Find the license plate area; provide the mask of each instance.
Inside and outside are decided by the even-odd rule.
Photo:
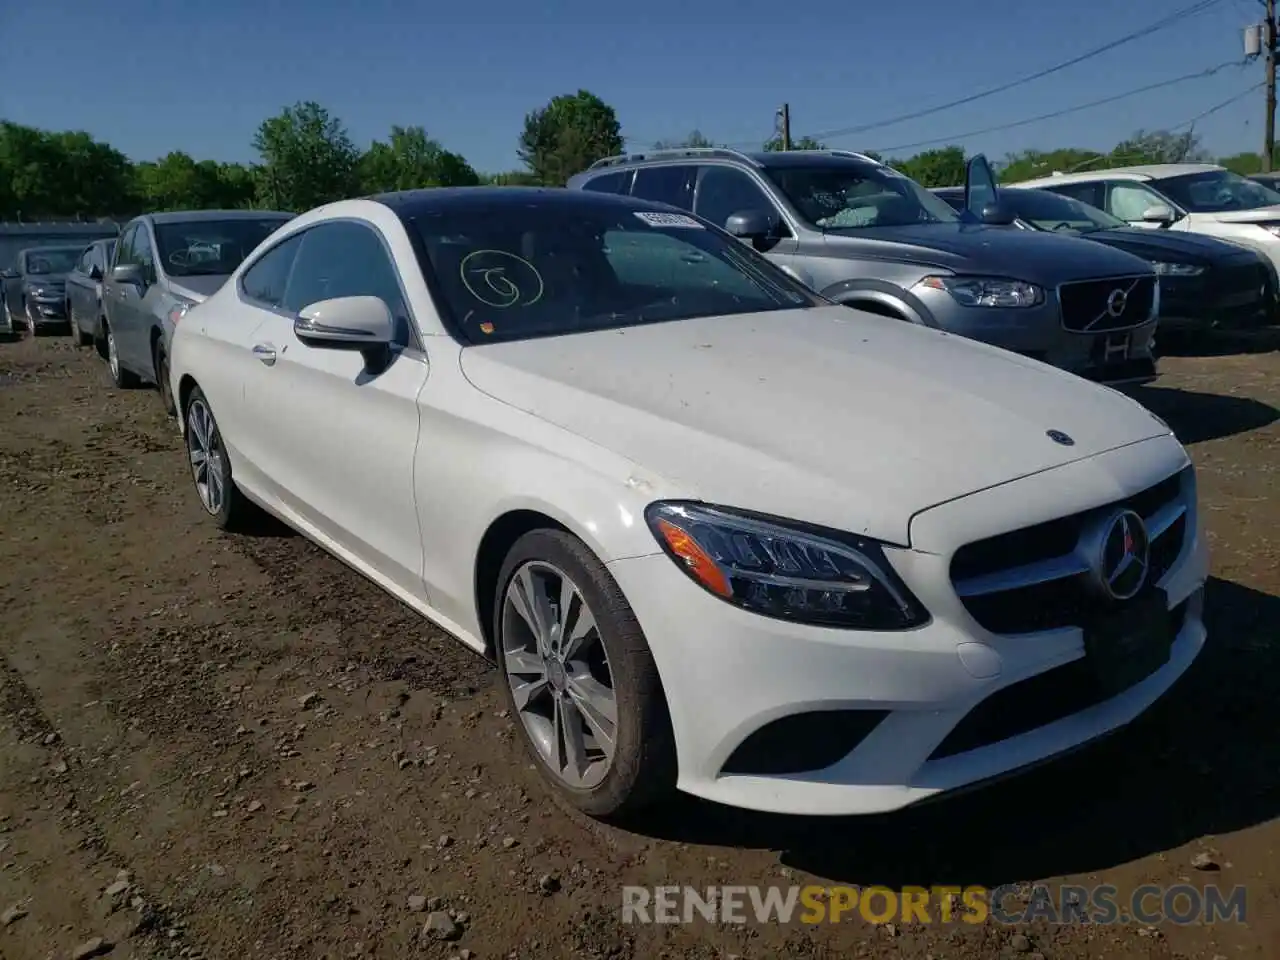
[[[1168,607],[1167,596],[1163,590],[1153,589],[1129,601],[1113,605],[1084,628],[1085,659],[1102,693],[1112,697],[1133,686],[1169,662],[1175,634],[1175,619]]]
[[[1096,364],[1103,366],[1125,362],[1129,359],[1131,347],[1131,336],[1128,332],[1100,335],[1093,342],[1091,352],[1091,360]]]

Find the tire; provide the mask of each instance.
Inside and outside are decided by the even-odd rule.
[[[167,415],[176,417],[176,408],[169,379],[169,364],[162,343],[157,340],[153,353],[153,361],[158,391],[162,405]]]
[[[547,782],[571,807],[598,819],[623,819],[664,800],[675,791],[676,755],[667,705],[654,660],[633,611],[612,576],[583,542],[561,530],[539,529],[525,534],[514,544],[503,563],[493,604],[494,647],[512,717],[518,718],[525,745]],[[554,718],[559,715],[580,732],[591,730],[580,707],[582,690],[604,690],[598,652],[602,651],[615,711],[612,755],[603,766],[589,765],[590,777],[563,774],[565,767],[550,751],[562,741]],[[567,576],[575,589],[568,603],[577,613],[542,608],[555,619],[568,619],[567,630],[546,632],[554,649],[548,656],[538,655],[539,640],[516,605],[530,588],[543,596],[565,596],[555,584],[556,575]],[[574,600],[582,601],[596,624],[577,652],[568,650],[583,610]],[[538,693],[527,697],[523,694],[535,687]],[[601,742],[593,736],[591,751]]]
[[[120,362],[113,332],[104,320],[102,327],[106,348],[109,371],[113,381],[118,389],[134,389],[140,385],[140,377],[123,367]]]
[[[188,397],[183,413],[185,423],[184,442],[196,490],[201,504],[220,529],[231,531],[243,529],[253,517],[255,507],[236,488],[229,458],[222,443],[217,423],[207,399],[197,386]],[[210,495],[209,482],[215,483],[219,493],[216,499]],[[215,456],[208,456],[211,443]],[[201,423],[207,423],[208,431],[202,428]]]

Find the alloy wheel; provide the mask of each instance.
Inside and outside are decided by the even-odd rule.
[[[581,590],[566,573],[548,562],[528,561],[516,570],[505,591],[501,617],[502,656],[513,699],[527,733],[541,760],[561,782],[572,789],[591,790],[600,784],[612,768],[617,732],[617,701],[607,654],[594,616]]]
[[[225,454],[217,427],[210,410],[202,399],[195,399],[190,403],[187,413],[187,447],[194,479],[201,502],[211,515],[217,516],[222,509],[226,492],[224,488],[223,461]]]
[[[112,329],[108,326],[106,334],[109,368],[114,378],[119,379],[120,369],[120,364],[114,334]]]

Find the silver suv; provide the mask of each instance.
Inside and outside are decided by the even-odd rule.
[[[963,211],[959,212],[904,175],[866,155],[834,150],[746,154],[720,147],[653,152],[606,158],[570,179],[568,188],[626,194],[688,210],[750,244],[813,289],[838,303],[980,340],[1108,384],[1151,382],[1157,374],[1152,348],[1159,307],[1159,281],[1149,262],[1125,252],[1076,238],[1002,229],[1014,220],[999,200],[990,166],[982,155],[970,160]]]

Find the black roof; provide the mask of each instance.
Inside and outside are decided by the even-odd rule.
[[[386,205],[403,218],[449,211],[492,210],[496,207],[514,207],[536,203],[540,206],[552,205],[568,209],[579,208],[623,207],[629,209],[667,210],[664,205],[629,197],[597,192],[541,187],[478,187],[430,188],[377,194],[366,198]]]

